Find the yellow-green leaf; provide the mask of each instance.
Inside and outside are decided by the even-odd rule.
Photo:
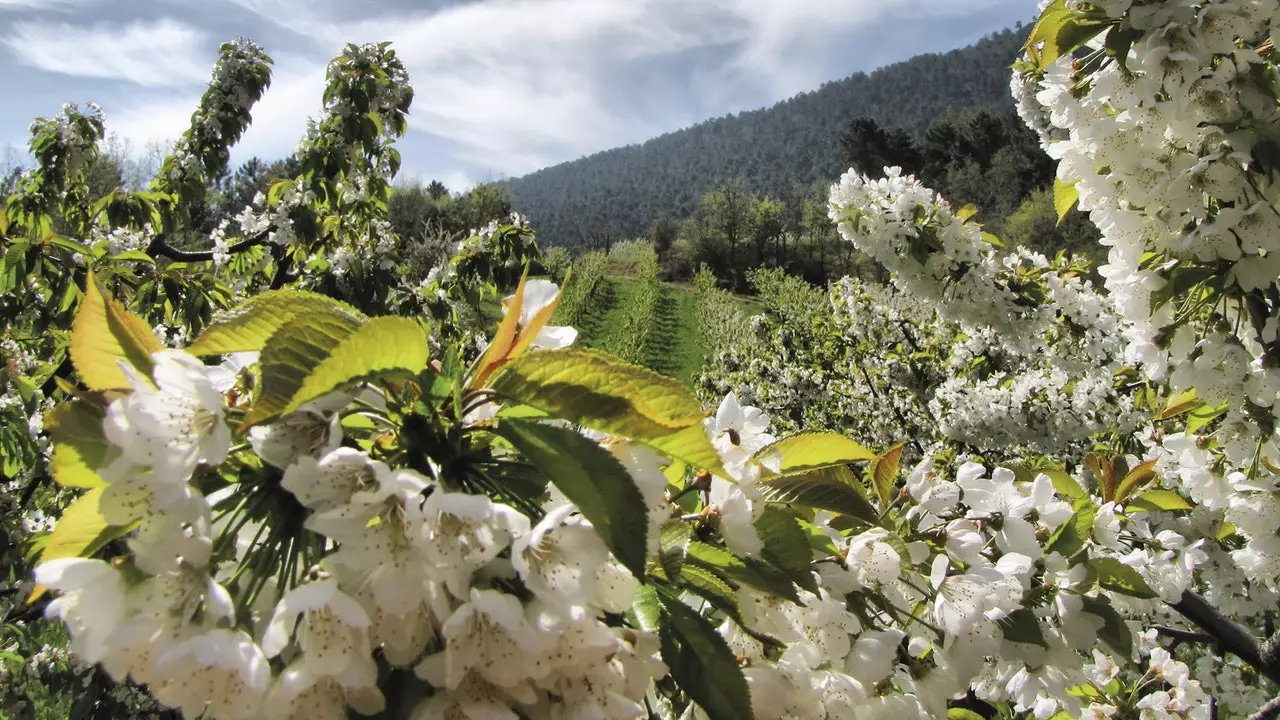
[[[261,350],[274,334],[298,315],[331,314],[350,325],[360,325],[366,317],[349,305],[315,293],[296,290],[274,290],[256,296],[237,307],[218,315],[187,349],[189,353],[199,356]]]
[[[1128,502],[1128,508],[1153,511],[1166,511],[1189,510],[1193,509],[1193,505],[1177,493],[1169,490],[1158,489],[1148,491],[1139,495]]]
[[[153,363],[151,355],[164,347],[146,322],[126,309],[122,304],[110,297],[91,269],[86,280],[85,295],[73,324],[70,351],[72,362],[86,386],[93,390],[126,389],[131,386],[118,363],[122,358],[145,376],[149,376]]]
[[[263,347],[259,360],[262,379],[262,388],[242,424],[241,431],[282,414],[310,375],[341,342],[354,333],[364,321],[356,318],[321,310],[297,314],[274,332]]]
[[[1156,478],[1155,467],[1155,460],[1149,460],[1140,464],[1131,470],[1119,484],[1115,492],[1114,501],[1120,504],[1135,491],[1144,486]]]
[[[368,378],[395,371],[416,374],[426,366],[429,358],[428,340],[419,323],[411,318],[388,316],[369,319],[341,341],[306,377],[301,386],[283,410],[282,414],[293,412],[303,405],[331,391]]]
[[[1198,399],[1194,387],[1168,400],[1159,411],[1156,419],[1163,420],[1170,419],[1191,411],[1204,405],[1204,402]]]
[[[1092,558],[1087,563],[1097,576],[1099,585],[1105,589],[1122,594],[1144,599],[1151,599],[1158,596],[1136,570],[1114,558],[1108,557]]]
[[[978,213],[978,209],[976,205],[969,203],[955,211],[954,216],[961,221],[965,221],[974,216]]]
[[[905,441],[903,441],[885,451],[872,462],[871,471],[873,482],[882,504],[882,508],[887,507],[891,500],[893,488],[898,472]]]
[[[1055,177],[1054,186],[1054,205],[1057,216],[1057,224],[1060,225],[1066,216],[1079,200],[1079,191],[1074,183],[1067,183]]]
[[[100,511],[100,503],[105,487],[91,489],[73,501],[61,514],[41,553],[41,562],[64,558],[89,557],[107,543],[126,534],[136,527],[136,523],[126,526],[109,525]],[[33,601],[45,593],[45,588],[37,586],[27,601]]]
[[[1077,501],[1088,497],[1087,492],[1068,474],[1064,470],[1051,469],[1041,471],[1049,477],[1057,494],[1073,503]]]
[[[757,487],[768,501],[801,505],[856,517],[874,523],[878,515],[856,486],[842,481],[837,474],[825,469],[820,469],[808,473],[768,478],[758,482]]]
[[[753,458],[769,467],[778,467],[777,475],[788,475],[802,473],[822,468],[875,459],[876,454],[852,440],[838,433],[822,432],[807,432],[786,437],[760,450]]]
[[[105,413],[102,409],[82,400],[77,400],[58,406],[45,415],[44,429],[51,435],[53,446],[50,472],[57,483],[66,487],[92,488],[106,485],[96,470],[106,465],[110,447],[105,439],[102,425]]]
[[[490,388],[502,396],[543,410],[553,415],[605,432],[618,434],[642,441],[668,436],[679,430],[702,424],[705,413],[696,398],[679,382],[599,351],[573,348],[529,353],[506,364],[490,383]]]

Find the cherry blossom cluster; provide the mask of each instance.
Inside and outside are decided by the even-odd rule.
[[[1123,321],[1124,359],[1176,393],[1192,390],[1207,405],[1224,408],[1222,418],[1204,434],[1165,437],[1166,448],[1157,454],[1169,480],[1187,496],[1211,508],[1224,510],[1250,543],[1235,556],[1257,581],[1273,585],[1280,569],[1280,545],[1274,537],[1276,480],[1265,464],[1277,458],[1276,290],[1280,205],[1270,138],[1278,117],[1275,88],[1276,57],[1272,42],[1280,13],[1274,3],[1230,0],[1212,3],[1110,2],[1094,6],[1101,27],[1118,24],[1088,41],[1076,55],[1088,54],[1096,60],[1083,64],[1068,52],[1042,67],[1030,63],[1014,72],[1013,86],[1024,120],[1040,133],[1046,151],[1059,160],[1059,182],[1072,185],[1110,252],[1101,270],[1111,303]],[[1123,31],[1133,40],[1118,53],[1107,39]]]

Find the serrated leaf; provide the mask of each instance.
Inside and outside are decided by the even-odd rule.
[[[1053,188],[1054,198],[1054,205],[1057,216],[1057,225],[1061,225],[1066,216],[1078,202],[1079,196],[1079,191],[1075,183],[1067,183],[1056,177]]]
[[[1111,647],[1116,654],[1123,658],[1128,658],[1132,656],[1133,646],[1132,634],[1128,626],[1106,599],[1081,596],[1084,611],[1093,614],[1102,619],[1104,624],[1098,636]]]
[[[1127,504],[1128,508],[1152,511],[1170,511],[1189,510],[1193,509],[1193,505],[1177,493],[1169,490],[1157,489],[1143,493],[1132,499]]]
[[[676,598],[666,593],[658,593],[668,622],[661,628],[661,656],[677,685],[713,720],[739,720],[753,716],[747,683],[735,656],[713,625]]]
[[[689,544],[692,539],[692,530],[688,523],[677,518],[666,522],[661,526],[659,546],[659,563],[668,579],[674,580],[680,576]]]
[[[639,628],[646,632],[658,632],[661,625],[661,606],[655,587],[648,585],[641,585],[637,590],[632,609],[635,615]]]
[[[839,479],[838,475],[824,470],[817,470],[806,474],[777,477],[760,481],[756,486],[767,500],[780,503],[797,504],[857,517],[873,523],[878,518],[875,510],[863,496],[859,488]]]
[[[1046,553],[1055,552],[1069,558],[1084,548],[1092,533],[1093,525],[1096,515],[1096,509],[1092,502],[1086,498],[1076,502],[1074,514],[1066,521],[1050,536],[1045,546]]]
[[[146,322],[126,309],[123,305],[109,296],[91,269],[86,280],[85,296],[73,324],[70,346],[70,354],[73,364],[87,387],[94,390],[127,389],[130,385],[118,362],[123,359],[145,376],[149,376],[153,366],[152,353],[162,351],[164,347]]]
[[[1043,631],[1033,611],[1026,608],[1020,608],[997,622],[1005,639],[1013,642],[1038,645],[1047,649],[1049,646],[1043,635]]]
[[[1089,567],[1097,576],[1099,585],[1106,590],[1138,598],[1151,599],[1158,596],[1135,569],[1121,563],[1118,559],[1107,557],[1091,558],[1087,563]]]
[[[618,560],[638,578],[643,579],[647,544],[648,523],[645,500],[623,464],[595,442],[570,429],[531,420],[504,419],[493,431],[509,442],[528,460],[536,466],[577,506]]]
[[[347,338],[355,332],[363,321],[326,311],[301,312],[292,316],[289,323],[277,329],[266,342],[259,357],[259,367],[262,379],[261,388],[241,426],[242,433],[248,427],[282,415],[310,375],[327,356]]]
[[[293,412],[303,405],[332,391],[358,381],[396,371],[415,375],[425,367],[429,358],[428,339],[417,321],[403,317],[388,316],[369,319],[341,341],[306,377],[301,386],[283,410],[282,414]]]
[[[699,402],[679,382],[599,351],[574,348],[565,348],[528,354],[509,363],[494,379],[490,386],[497,393],[586,426],[640,440],[670,435],[674,432],[700,423],[706,415]]]
[[[705,599],[719,610],[733,617],[735,621],[742,625],[743,621],[736,594],[733,589],[718,576],[711,571],[695,565],[687,565],[682,567],[678,576],[684,585],[685,589]]]
[[[876,459],[875,453],[839,433],[821,432],[805,432],[784,438],[760,450],[753,458],[768,467],[775,468],[778,475],[792,475],[828,467]]]
[[[1156,460],[1149,460],[1140,464],[1127,473],[1117,486],[1114,497],[1115,503],[1121,503],[1136,490],[1144,486],[1156,478],[1156,474],[1154,468]]]
[[[41,563],[64,558],[89,557],[109,542],[125,535],[136,527],[136,523],[126,526],[114,526],[107,523],[99,508],[105,487],[97,487],[89,490],[74,500],[62,513],[43,547],[40,557]],[[28,603],[38,599],[47,589],[37,585],[29,597]]]
[[[764,558],[782,570],[798,585],[813,592],[817,591],[811,568],[813,555],[806,536],[795,518],[778,507],[768,505],[753,524],[764,547],[762,554]]]
[[[882,508],[888,507],[892,497],[892,490],[898,473],[905,440],[885,451],[872,462],[871,473],[873,482],[882,504]]]
[[[1059,58],[1073,52],[1114,23],[1091,17],[1068,6],[1064,0],[1054,0],[1045,9],[1035,24],[1027,42],[1026,48],[1037,69],[1042,71]]]
[[[702,422],[706,415],[697,399],[679,382],[599,351],[573,348],[528,353],[507,363],[495,375],[488,386],[501,396],[539,409],[550,414],[599,431],[624,436],[651,446],[673,458],[724,476],[719,457],[704,430]]]
[[[81,399],[57,406],[45,415],[44,430],[51,435],[53,450],[50,467],[52,478],[63,487],[91,488],[106,485],[96,470],[106,465],[111,448],[105,439],[103,431],[104,410]]]
[[[354,327],[364,322],[365,316],[349,305],[316,293],[296,290],[273,290],[255,296],[234,309],[219,314],[186,350],[193,355],[202,356],[261,350],[275,333],[298,315],[332,315],[344,324]]]
[[[704,543],[694,541],[689,546],[685,560],[712,570],[721,576],[798,604],[800,600],[793,583],[783,572],[755,558],[741,559],[724,549]]]

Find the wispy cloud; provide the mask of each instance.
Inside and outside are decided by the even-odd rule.
[[[244,33],[259,39],[276,61],[271,89],[253,110],[254,122],[233,156],[278,158],[292,151],[310,116],[319,112],[326,62],[349,42],[391,41],[410,73],[416,95],[403,148],[406,172],[449,179],[455,184],[522,173],[618,145],[632,143],[712,117],[766,105],[833,79],[922,52],[948,49],[1035,13],[1036,0],[617,0],[167,0],[160,20],[154,20],[154,5],[140,0],[0,0],[0,10],[21,5],[31,10],[0,30],[0,71],[5,65],[4,48],[21,64],[60,75],[0,72],[0,93],[24,103],[0,114],[0,130],[15,138],[32,115],[49,112],[45,105],[63,96],[100,98],[108,116],[108,127],[142,146],[149,141],[171,140],[184,130],[212,64],[215,43]],[[81,2],[105,25],[45,16],[37,10],[68,6]]]
[[[62,10],[72,6],[86,4],[95,0],[0,0],[0,12],[7,10]]]
[[[200,51],[205,34],[186,24],[166,18],[153,21],[136,21],[123,25],[101,23],[87,27],[67,23],[19,22],[13,25],[12,32],[0,40],[21,64],[44,71],[80,77],[122,80],[142,86],[181,86],[201,83],[208,78],[209,69]]]

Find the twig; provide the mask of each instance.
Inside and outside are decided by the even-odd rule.
[[[1280,716],[1280,697],[1277,697],[1266,704],[1250,717],[1250,720],[1277,720]]]

